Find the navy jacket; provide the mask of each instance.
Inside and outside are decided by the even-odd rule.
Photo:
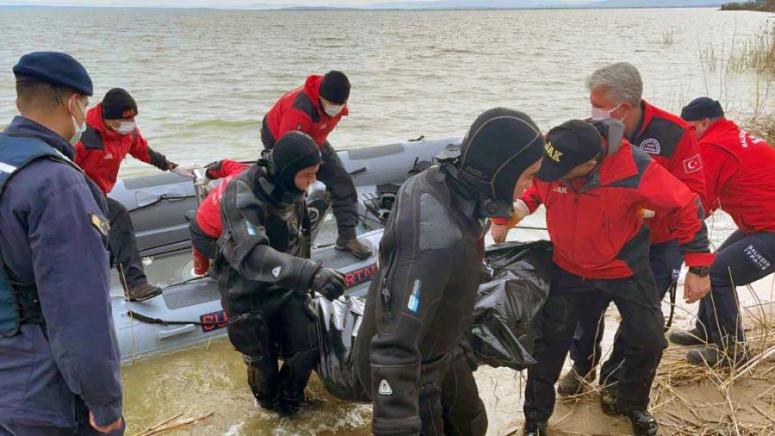
[[[8,183],[0,201],[0,245],[9,275],[19,282],[35,282],[45,325],[24,324],[17,336],[0,338],[0,421],[59,427],[75,427],[77,420],[84,419],[75,412],[82,401],[95,416],[98,425],[107,425],[122,416],[122,393],[120,381],[120,357],[111,314],[108,254],[101,233],[91,222],[92,213],[104,218],[104,212],[92,194],[92,184],[85,175],[69,165],[47,159],[40,159],[21,169]],[[58,134],[26,118],[16,117],[4,133],[16,137],[33,136],[41,139],[72,160],[75,149]]]

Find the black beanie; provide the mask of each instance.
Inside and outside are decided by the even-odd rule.
[[[102,107],[103,119],[107,120],[130,119],[138,115],[138,108],[136,102],[126,90],[119,88],[113,88],[107,92],[102,102]]]
[[[319,95],[323,98],[334,104],[340,105],[345,103],[349,97],[350,93],[350,82],[346,75],[340,71],[329,71],[323,78],[320,87]]]
[[[494,108],[483,113],[474,121],[462,143],[459,167],[466,181],[487,198],[511,204],[516,183],[524,171],[543,156],[544,148],[544,139],[539,129],[529,116],[519,111],[503,108]]]
[[[272,150],[271,155],[272,162],[270,174],[275,182],[284,190],[290,192],[300,192],[295,183],[295,177],[298,172],[321,162],[321,155],[318,146],[310,136],[304,133],[297,131],[291,131],[283,136],[277,141]]]
[[[708,97],[700,97],[693,100],[686,106],[682,109],[681,118],[687,121],[695,121],[702,120],[707,118],[711,119],[721,117],[725,114],[719,102]]]

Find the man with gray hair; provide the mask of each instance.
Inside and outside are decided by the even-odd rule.
[[[616,119],[624,123],[626,137],[628,141],[648,154],[702,199],[705,194],[705,183],[698,143],[693,128],[679,117],[654,106],[642,99],[643,83],[637,68],[629,63],[621,62],[598,68],[587,80],[586,85],[590,92],[591,120]],[[603,316],[612,298],[602,293],[600,299],[589,299],[586,310],[581,310],[571,349],[574,366],[563,378],[558,387],[559,395],[571,395],[581,392],[586,384],[596,379],[595,369],[600,359],[601,352],[600,343],[603,332]],[[643,214],[651,231],[650,264],[661,299],[669,289],[676,285],[682,262],[680,248],[675,235],[668,226],[665,216],[644,210]],[[600,383],[605,386],[601,392],[601,403],[605,411],[615,414],[617,401],[615,391],[611,386],[617,384],[617,370],[622,367],[625,354],[618,334],[610,358],[602,365]],[[695,269],[694,274],[708,276],[708,270]]]

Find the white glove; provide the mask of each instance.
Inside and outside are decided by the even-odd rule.
[[[183,177],[194,179],[196,176],[194,170],[198,169],[203,171],[203,167],[199,165],[195,164],[180,164],[171,170],[171,171],[176,174]]]

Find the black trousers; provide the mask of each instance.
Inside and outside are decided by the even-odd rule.
[[[603,318],[612,298],[608,295],[601,295],[601,298],[592,298],[587,301],[585,307],[579,312],[579,319],[572,343],[570,353],[571,357],[574,362],[574,368],[578,374],[585,374],[597,366],[600,361],[602,352],[601,343],[604,332],[604,323]],[[683,260],[679,244],[675,241],[651,245],[649,253],[649,264],[655,280],[660,302],[664,297],[667,291],[677,280]],[[600,380],[610,382],[614,381],[616,369],[620,368],[624,358],[622,345],[617,334],[610,357],[602,366]]]
[[[319,360],[319,353],[314,312],[307,306],[309,297],[304,297],[296,293],[288,291],[284,295],[268,297],[257,303],[255,311],[239,314],[233,314],[227,311],[230,318],[227,326],[229,338],[236,349],[242,353],[245,361],[249,367],[249,383],[257,399],[265,406],[277,402],[296,408],[304,399],[304,391],[311,373]],[[280,356],[284,361],[281,369],[277,363]]]
[[[569,349],[580,311],[590,298],[612,298],[622,317],[619,333],[624,355],[623,367],[616,387],[619,402],[622,407],[644,409],[648,407],[650,389],[663,351],[667,345],[663,334],[664,320],[653,276],[647,271],[629,279],[607,280],[586,280],[555,266],[549,296],[541,316],[541,335],[536,342],[535,357],[538,363],[528,370],[528,378],[525,394],[524,412],[527,419],[538,421],[547,421],[553,412],[556,394],[554,386],[559,376]]]
[[[201,253],[210,259],[215,259],[217,252],[217,239],[212,238],[205,234],[195,220],[192,220],[189,225],[189,230],[190,232],[192,245]]]
[[[130,288],[143,284],[148,282],[137,246],[134,229],[128,210],[119,202],[108,197],[107,199],[108,213],[108,219],[110,223],[110,230],[108,234],[108,244],[111,256],[112,263],[120,268],[119,273],[123,275],[122,284],[125,280],[125,285]]]
[[[331,194],[333,211],[337,224],[339,235],[351,240],[355,235],[355,228],[358,224],[357,193],[351,176],[344,167],[342,161],[327,140],[320,148],[322,159],[321,166],[317,174],[317,178],[326,185],[327,191]],[[269,131],[265,119],[261,131],[262,142],[266,150],[271,150],[276,140]]]
[[[738,230],[731,235],[718,249],[715,260],[711,268],[711,292],[701,300],[698,315],[697,328],[707,333],[711,342],[724,349],[733,341],[744,342],[745,338],[738,304],[736,287],[746,285],[775,273],[775,232],[748,233]]]

